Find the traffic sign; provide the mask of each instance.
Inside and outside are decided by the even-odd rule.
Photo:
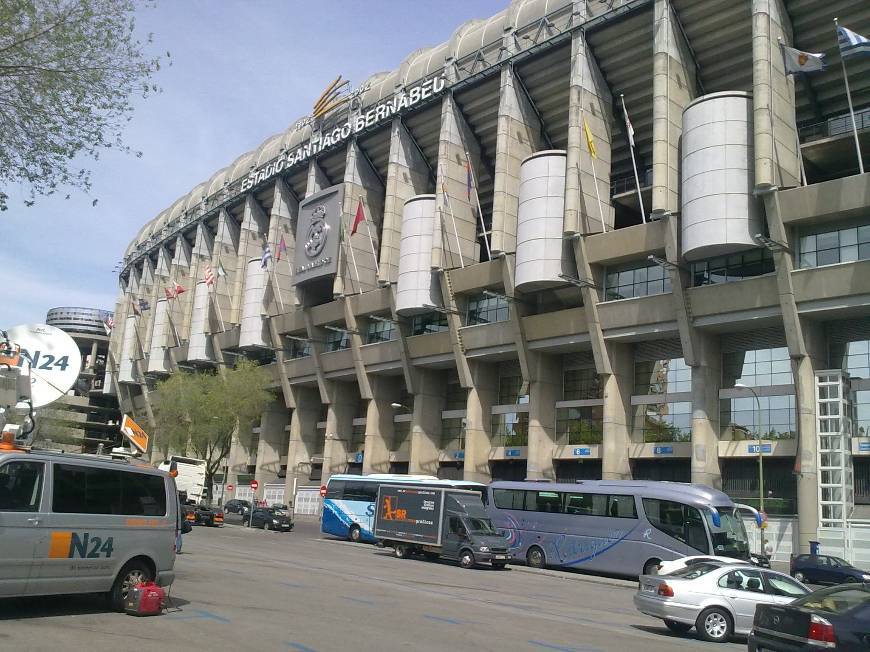
[[[327,493],[327,489],[326,485],[321,485],[320,490],[320,497],[325,498]]]
[[[257,491],[259,486],[259,484],[257,480],[253,480],[250,482],[250,486],[253,491]]]
[[[234,485],[230,484],[228,485],[227,486],[227,491],[231,491],[230,492],[234,490]]]
[[[149,437],[147,433],[127,415],[124,413],[121,426],[121,431],[138,451],[143,454],[147,452],[149,441]]]

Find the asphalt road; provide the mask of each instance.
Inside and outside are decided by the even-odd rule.
[[[464,570],[447,563],[395,559],[388,550],[320,538],[316,523],[300,521],[294,533],[282,534],[229,526],[219,529],[197,528],[184,539],[184,552],[176,563],[177,579],[172,590],[174,607],[160,617],[140,618],[109,612],[99,596],[78,596],[0,600],[0,650],[117,650],[121,649],[198,650],[294,650],[298,652],[411,650],[415,651],[512,650],[579,652],[642,650],[646,652],[700,649],[716,650],[745,649],[745,640],[721,646],[671,634],[660,622],[637,613],[632,604],[635,582],[519,568],[497,571],[488,569]]]

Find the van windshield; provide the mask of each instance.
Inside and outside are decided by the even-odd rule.
[[[495,535],[497,534],[490,519],[488,518],[466,518],[464,520],[469,533],[476,535]]]

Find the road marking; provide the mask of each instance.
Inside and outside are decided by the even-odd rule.
[[[527,642],[534,646],[559,652],[604,652],[598,648],[585,647],[579,648],[562,646],[539,641],[531,640]]]
[[[374,601],[355,597],[347,596],[339,596],[343,599],[362,604],[374,605],[377,603]]]
[[[287,642],[289,649],[296,650],[299,652],[317,652],[313,649],[300,643],[292,642]]]
[[[284,581],[282,581],[278,584],[292,588],[301,588],[299,589],[307,588],[311,588],[310,585],[303,584]]]
[[[232,622],[228,619],[208,611],[196,609],[192,609],[183,611],[183,615],[177,615],[173,614],[167,615],[167,619],[176,620],[188,620],[199,619],[214,620],[223,623],[228,623]],[[187,611],[193,612],[188,615]]]
[[[439,616],[424,614],[423,617],[430,620],[451,624],[457,625],[462,624],[462,621],[451,618]]]

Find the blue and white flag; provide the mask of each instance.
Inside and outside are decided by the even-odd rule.
[[[265,244],[264,246],[261,263],[261,268],[264,269],[268,267],[268,263],[272,258],[272,254],[269,245]]]
[[[839,45],[841,56],[845,58],[864,55],[865,56],[870,56],[870,39],[862,36],[844,27],[838,25],[837,28]]]

